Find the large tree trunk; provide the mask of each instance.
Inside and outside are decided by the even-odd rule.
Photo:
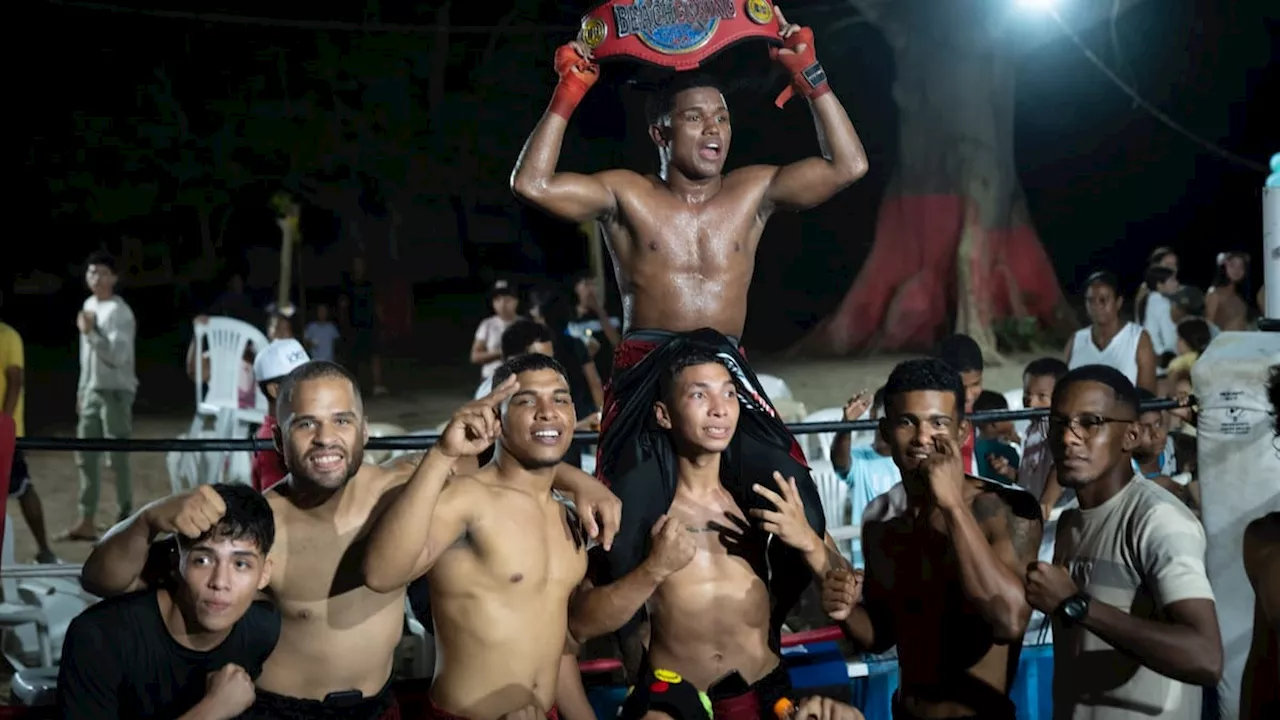
[[[993,323],[1003,317],[1031,315],[1045,325],[1055,324],[1064,301],[1052,265],[1028,219],[1013,160],[1014,69],[1011,58],[999,49],[1001,42],[975,42],[956,25],[981,21],[936,8],[910,17],[907,32],[889,34],[896,53],[897,76],[893,92],[900,110],[900,144],[898,162],[881,206],[873,248],[841,305],[797,346],[796,351],[814,355],[926,349],[952,329],[974,336],[993,360],[997,359]]]

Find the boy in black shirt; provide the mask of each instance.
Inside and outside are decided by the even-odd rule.
[[[268,584],[272,564],[268,557],[275,535],[273,514],[264,497],[246,485],[201,485],[196,490],[154,502],[125,524],[152,517],[177,532],[178,566],[170,582],[103,601],[74,619],[66,633],[58,681],[59,712],[63,720],[147,719],[228,720],[239,715],[254,702],[253,680],[274,648],[280,631],[280,616],[268,602],[254,602],[258,592]]]

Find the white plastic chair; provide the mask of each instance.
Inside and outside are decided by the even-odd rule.
[[[772,401],[788,400],[793,399],[792,393],[785,381],[779,377],[765,374],[756,375],[760,385],[759,389]]]
[[[81,589],[77,581],[61,578],[29,578],[18,580],[5,576],[0,582],[4,592],[4,602],[0,603],[0,646],[6,659],[18,671],[55,667],[61,652],[63,638],[72,619],[97,600]],[[0,555],[0,570],[7,571],[20,567],[41,567],[16,564],[13,548],[12,518],[6,518],[3,541],[3,551]]]
[[[817,460],[830,461],[831,448],[834,441],[835,433],[809,433],[806,440],[802,441],[802,446],[805,450],[807,458],[812,461]],[[832,422],[839,422],[843,420],[843,408],[835,407],[815,411],[804,418],[803,423]],[[856,446],[873,443],[874,438],[874,431],[856,431],[851,434],[851,446]],[[857,419],[862,420],[870,419],[870,408]]]
[[[260,389],[254,389],[255,402],[252,408],[239,408],[239,389],[244,355],[250,346],[259,352],[267,347],[268,340],[262,332],[248,323],[230,317],[210,317],[205,322],[193,323],[197,359],[194,365],[196,410],[187,436],[193,438],[207,437],[207,424],[213,421],[213,438],[224,439],[248,438],[250,425],[264,422],[268,404]],[[237,481],[248,481],[249,453],[237,453],[246,456],[232,461],[226,452],[215,452],[193,461],[199,472],[195,479],[183,474],[170,476],[173,491],[178,492],[197,483],[213,483],[223,481],[229,465],[234,465],[235,470],[232,474]],[[181,458],[175,465],[190,470],[192,463]],[[204,372],[203,354],[208,356],[208,378]]]
[[[819,497],[827,522],[827,531],[837,543],[837,547],[847,547],[850,540],[858,535],[859,527],[847,523],[846,519],[849,513],[848,486],[838,478],[834,468],[828,460],[810,461],[811,475],[817,487]]]

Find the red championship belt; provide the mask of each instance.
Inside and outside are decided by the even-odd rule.
[[[592,50],[593,60],[629,58],[677,70],[694,69],[727,47],[745,40],[759,38],[780,46],[779,26],[771,0],[610,0],[585,14],[578,39]]]

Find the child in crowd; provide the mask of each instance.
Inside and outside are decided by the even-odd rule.
[[[975,422],[977,436],[974,453],[978,476],[991,479],[1001,479],[1016,483],[1020,457],[1016,446],[1020,439],[1014,429],[1014,424],[1012,420]],[[974,403],[974,413],[1008,410],[1008,401],[999,393],[983,390]]]
[[[851,432],[837,432],[831,448],[831,461],[838,478],[847,485],[850,514],[847,524],[860,526],[865,508],[877,496],[887,492],[901,481],[900,471],[893,461],[889,447],[881,432],[877,430],[871,444],[851,447]],[[844,415],[846,422],[858,419],[867,407],[866,394],[858,394],[846,405]],[[877,419],[883,414],[884,392],[882,388],[875,392],[870,405],[870,419]],[[856,538],[852,542],[852,560],[855,567],[863,567],[860,539]],[[830,524],[837,524],[838,519],[829,519]]]
[[[1057,483],[1053,471],[1053,462],[1047,437],[1048,427],[1047,416],[1031,421],[1025,436],[1017,477],[1019,484],[1041,500],[1043,514],[1047,520],[1051,510],[1063,496],[1062,489]],[[1068,372],[1067,364],[1058,358],[1044,357],[1030,362],[1023,371],[1023,407],[1029,409],[1049,409],[1056,382]]]
[[[310,360],[305,350],[297,340],[291,338],[273,341],[255,360],[253,371],[259,387],[268,401],[268,409],[263,422],[255,436],[259,439],[274,440],[274,430],[277,425],[276,412],[276,403],[279,386],[286,375]],[[273,447],[254,452],[251,468],[251,484],[256,491],[264,492],[285,477],[287,473],[282,455]]]
[[[1199,517],[1200,491],[1196,477],[1195,439],[1169,433],[1169,410],[1151,410],[1140,413],[1138,418],[1139,440],[1132,452],[1132,464],[1135,472],[1163,487],[1185,503]],[[1152,392],[1138,388],[1140,402],[1147,403],[1158,399]]]
[[[1168,371],[1170,375],[1178,373],[1189,373],[1192,367],[1199,357],[1207,348],[1212,339],[1212,331],[1207,321],[1200,317],[1185,317],[1177,323],[1176,358],[1169,364]]]
[[[187,718],[234,718],[255,702],[254,680],[277,643],[281,618],[270,602],[254,602],[271,577],[271,561],[268,556],[275,538],[274,517],[265,499],[245,485],[216,483],[154,502],[113,529],[110,534],[132,534],[143,546],[160,533],[177,533],[178,561],[158,586],[146,587],[96,604],[72,620],[66,632],[57,683],[60,718],[129,718],[137,720]]]
[[[321,361],[336,362],[336,345],[341,336],[340,332],[336,324],[331,321],[328,305],[321,304],[316,307],[316,319],[309,323],[304,330],[304,338],[312,359]]]
[[[965,415],[974,412],[974,404],[983,389],[984,362],[981,350],[975,340],[965,334],[953,334],[943,340],[933,356],[946,363],[960,374],[965,392]],[[972,430],[963,437],[961,450],[965,471],[972,474],[977,472],[975,449],[975,435]]]

